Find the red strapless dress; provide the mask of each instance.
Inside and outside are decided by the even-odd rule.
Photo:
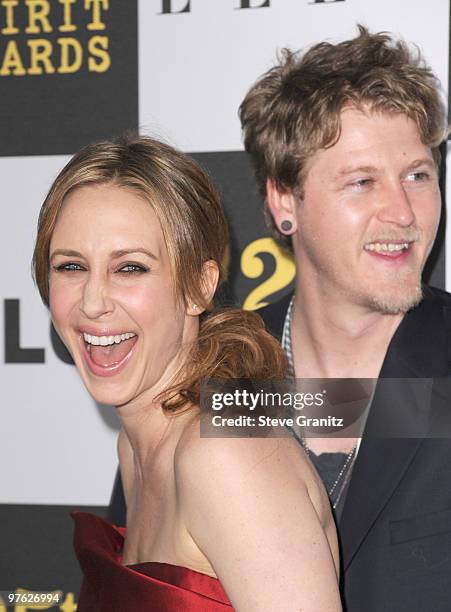
[[[218,579],[180,566],[156,562],[147,562],[125,566],[121,564],[121,558],[125,533],[125,529],[117,527],[95,515],[83,512],[72,512],[72,516],[75,522],[74,546],[84,577],[78,605],[78,612],[182,612],[186,611],[201,612],[222,612],[233,609]]]

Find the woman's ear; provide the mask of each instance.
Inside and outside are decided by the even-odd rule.
[[[204,304],[209,304],[212,300],[218,284],[219,278],[219,268],[217,262],[210,260],[203,264],[201,284],[201,288],[204,300]],[[188,305],[186,311],[188,315],[197,316],[201,314],[205,309],[202,305],[197,304],[191,299],[189,299]]]

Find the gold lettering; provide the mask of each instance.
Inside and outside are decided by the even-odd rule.
[[[72,592],[68,592],[70,593],[67,593],[64,602],[59,608],[62,612],[76,612],[77,608],[77,606],[74,600],[74,595]]]
[[[108,51],[109,41],[108,37],[96,35],[91,38],[88,43],[88,51],[94,57],[89,57],[88,62],[88,70],[91,72],[97,72],[99,73],[107,71],[111,65],[111,59]],[[97,57],[101,61],[95,61]]]
[[[82,63],[83,51],[81,44],[74,38],[68,37],[56,39],[61,47],[61,52],[60,65],[57,72],[64,74],[77,72],[80,68]],[[70,49],[73,49],[72,58],[73,62],[70,62],[71,57]]]
[[[14,26],[14,10],[18,4],[18,0],[2,0],[1,4],[6,10],[6,27],[1,30],[1,34],[8,35],[17,34],[20,30]]]
[[[64,24],[59,26],[59,32],[72,32],[77,30],[77,28],[72,22],[72,16],[71,5],[75,4],[77,0],[59,0],[59,3],[64,6]]]
[[[258,255],[261,253],[269,253],[274,258],[276,266],[272,275],[266,280],[250,292],[243,305],[243,309],[252,310],[268,305],[265,298],[289,285],[295,276],[296,270],[293,258],[286,253],[272,238],[261,238],[252,242],[243,250],[241,258],[241,269],[244,275],[250,278],[257,278],[263,275],[264,271],[264,266],[262,260]]]
[[[92,5],[92,22],[87,25],[87,29],[91,31],[96,30],[104,30],[106,26],[101,20],[101,10],[109,10],[109,0],[85,0],[84,6],[85,10],[89,10]]]
[[[27,44],[30,48],[31,55],[30,56],[30,67],[27,74],[34,75],[39,75],[44,72],[48,74],[54,73],[55,69],[52,64],[50,57],[53,49],[50,41],[43,39],[36,39],[32,40],[28,40]],[[44,70],[42,68],[39,64],[43,64]]]
[[[0,69],[0,76],[7,76],[12,74],[16,76],[24,76],[26,72],[21,59],[17,46],[16,42],[14,40],[10,40],[7,45],[5,51],[4,57],[2,65]]]
[[[28,6],[28,25],[24,32],[31,34],[38,34],[42,32],[47,33],[52,32],[52,28],[49,22],[48,18],[50,7],[48,0],[26,0],[25,4]],[[42,31],[38,25],[38,21],[41,23]]]

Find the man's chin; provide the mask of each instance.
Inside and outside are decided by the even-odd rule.
[[[423,297],[422,289],[420,283],[414,287],[405,288],[401,288],[397,291],[376,293],[367,296],[367,306],[373,311],[388,315],[395,315],[404,314],[419,304]]]

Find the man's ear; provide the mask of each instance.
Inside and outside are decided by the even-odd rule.
[[[281,192],[275,185],[272,179],[267,179],[266,186],[266,194],[268,206],[275,223],[280,232],[285,235],[290,235],[297,231],[296,208],[296,199],[291,192]]]
[[[205,304],[209,304],[212,300],[218,284],[219,278],[219,268],[217,263],[213,260],[209,260],[203,264],[201,286],[203,296]],[[190,298],[186,312],[188,315],[197,316],[201,314],[205,309],[203,306],[195,303]]]

